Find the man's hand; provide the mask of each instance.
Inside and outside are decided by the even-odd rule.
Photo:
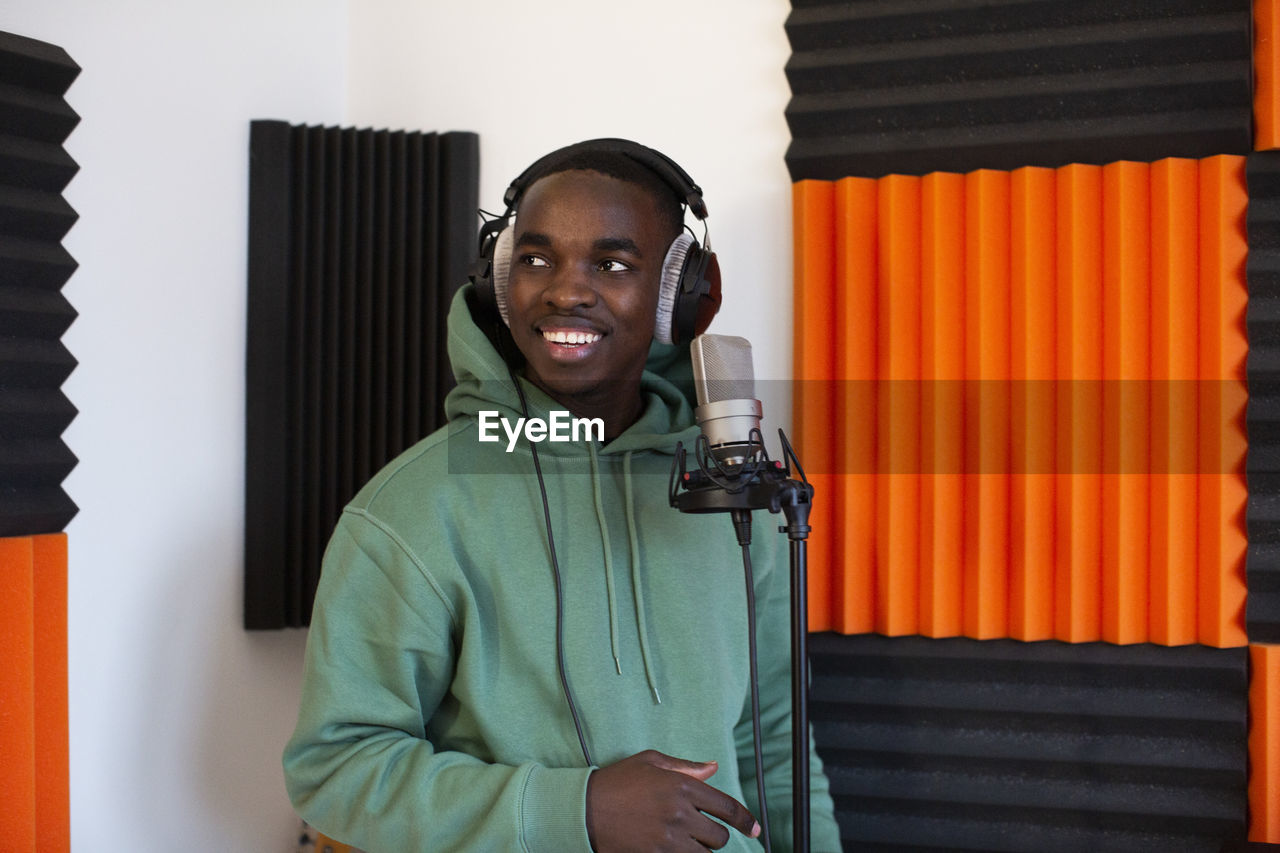
[[[588,780],[586,806],[587,831],[595,853],[653,853],[657,851],[700,851],[721,849],[729,840],[729,830],[706,815],[711,815],[750,837],[758,837],[760,825],[744,805],[704,782],[719,770],[716,762],[694,762],[672,757],[653,750],[648,750],[592,772]]]

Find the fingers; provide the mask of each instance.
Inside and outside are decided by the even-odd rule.
[[[760,835],[760,825],[742,803],[706,783],[720,769],[716,762],[695,762],[652,750],[648,750],[592,772],[588,779],[586,815],[588,836],[596,850],[607,851],[630,849],[684,849],[693,842],[705,849],[719,850],[727,844],[733,830],[754,838]]]
[[[700,814],[700,819],[696,825],[690,828],[690,837],[697,843],[710,850],[719,850],[729,843],[730,837],[730,831],[724,826]]]
[[[700,811],[712,816],[751,838],[758,837],[761,831],[758,821],[742,803],[718,790],[709,786],[704,786],[703,790],[699,791],[693,802]]]
[[[647,762],[659,768],[685,774],[701,781],[706,781],[718,771],[718,763],[714,761],[706,762],[696,762],[674,757],[654,750],[649,750],[642,754]]]
[[[749,837],[757,837],[761,830],[758,822],[746,807],[737,800],[706,784],[697,787],[693,792],[693,805],[700,811],[715,817]],[[719,770],[718,763],[714,761],[706,762],[695,762],[670,756],[656,751],[649,751],[646,755],[646,760],[663,769],[682,773],[704,783]],[[728,842],[726,833],[718,845],[709,845],[714,850]],[[712,821],[707,821],[707,825],[718,830],[724,829]],[[704,838],[698,838],[703,844],[708,843]]]

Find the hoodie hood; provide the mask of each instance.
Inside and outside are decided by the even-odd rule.
[[[478,417],[479,412],[497,410],[501,416],[514,419],[524,415],[508,366],[494,342],[475,319],[484,310],[477,305],[473,285],[467,284],[455,294],[447,320],[447,350],[457,386],[446,396],[445,415],[451,421],[463,416]],[[696,402],[688,345],[666,345],[655,342],[651,347],[640,387],[643,403],[639,419],[598,451],[607,455],[649,450],[672,455],[678,440],[690,448],[699,433],[692,413]],[[529,404],[530,417],[545,417],[548,412],[565,408],[516,372]],[[544,442],[539,448],[539,453],[581,453],[581,446]],[[520,357],[508,337],[505,342],[514,358]]]

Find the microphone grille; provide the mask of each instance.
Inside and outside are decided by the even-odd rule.
[[[750,342],[743,337],[709,334],[704,334],[695,338],[691,345],[691,355],[698,405],[705,405],[725,400],[754,398],[754,374]]]

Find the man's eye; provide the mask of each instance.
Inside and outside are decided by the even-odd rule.
[[[520,264],[531,267],[548,267],[549,265],[545,258],[535,255],[522,255],[518,258]]]
[[[630,265],[615,259],[610,259],[599,262],[598,269],[603,272],[623,272],[631,269]]]

